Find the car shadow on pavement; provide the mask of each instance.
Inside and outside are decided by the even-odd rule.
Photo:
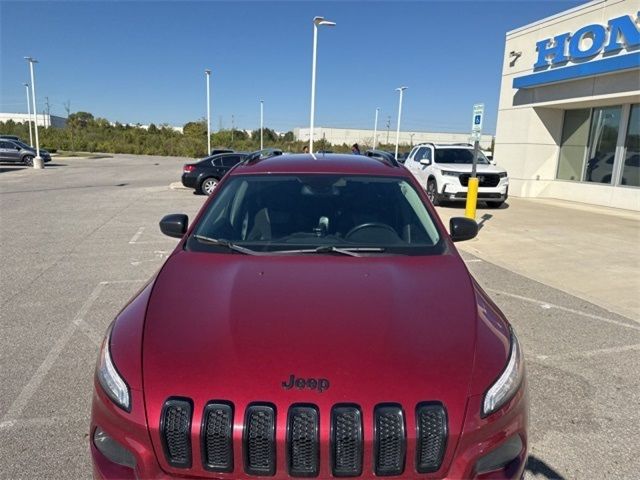
[[[529,455],[525,470],[530,473],[537,477],[539,475],[546,479],[561,480],[565,480],[565,477],[563,475],[556,471],[542,460],[532,455]]]
[[[448,208],[463,210],[466,208],[466,202],[450,201],[443,200],[439,203],[441,207]],[[477,203],[477,210],[501,210],[508,209],[510,205],[506,202],[499,207],[497,208],[493,207],[489,207],[484,201],[480,200]]]
[[[4,167],[0,167],[0,173],[10,172],[15,171],[23,170],[27,168],[27,167],[22,166],[20,167],[6,167],[2,166]]]
[[[45,168],[56,167],[63,167],[67,166],[67,164],[55,163],[47,163],[45,166]]]

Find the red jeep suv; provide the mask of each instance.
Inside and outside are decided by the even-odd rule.
[[[522,350],[508,321],[471,276],[452,242],[475,237],[478,224],[466,218],[452,218],[448,234],[422,189],[410,173],[394,160],[352,155],[275,155],[252,154],[225,176],[189,227],[186,215],[167,215],[159,224],[165,234],[182,239],[155,277],[128,303],[109,328],[97,362],[90,433],[91,453],[95,478],[191,478],[242,479],[260,477],[357,477],[521,479],[527,456],[528,404]]]

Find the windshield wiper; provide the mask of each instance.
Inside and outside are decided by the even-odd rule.
[[[343,248],[330,245],[324,245],[326,246],[321,246],[311,249],[287,250],[281,251],[274,251],[273,254],[310,254],[317,253],[321,254],[326,253],[337,253],[349,256],[360,257],[365,253],[381,253],[385,251],[385,249],[380,247],[355,247],[351,248],[349,247]]]
[[[259,252],[237,245],[227,240],[221,239],[217,239],[196,234],[192,236],[201,242],[226,248],[230,250],[245,254],[252,255],[259,255]]]

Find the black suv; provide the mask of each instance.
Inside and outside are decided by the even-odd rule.
[[[232,153],[224,153],[210,156],[196,163],[189,163],[184,165],[182,176],[182,184],[186,187],[195,189],[199,193],[210,195],[213,191],[222,177],[235,165],[247,157],[247,153],[237,152]]]
[[[21,163],[28,166],[32,166],[36,153],[36,149],[18,140],[1,137],[0,140],[0,162]],[[43,160],[43,162],[47,162],[51,161],[51,157],[48,151],[40,149],[40,156]]]

